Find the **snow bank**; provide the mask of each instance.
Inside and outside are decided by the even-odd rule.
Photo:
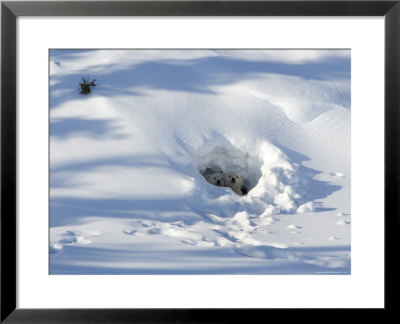
[[[349,232],[350,144],[349,77],[337,77],[323,62],[327,60],[348,60],[348,52],[322,51],[299,52],[247,51],[103,51],[52,54],[50,65],[50,224],[50,251],[52,272],[93,273],[97,258],[90,263],[85,258],[94,248],[106,255],[101,258],[107,273],[165,273],[167,268],[173,273],[193,273],[193,268],[204,269],[204,261],[212,274],[231,267],[233,272],[248,273],[254,271],[267,272],[265,260],[276,262],[285,260],[283,268],[295,264],[303,271],[312,271],[319,267],[335,267],[347,269],[349,265],[347,252],[340,251],[327,261],[322,254],[315,257],[292,247],[299,245],[348,245]],[[230,188],[213,186],[202,175],[209,166],[218,166],[224,172],[236,171],[243,175],[248,194],[238,196]],[[82,74],[89,74],[98,80],[98,87],[88,96],[82,97],[74,90]],[[336,207],[346,211],[340,224],[332,212]],[[319,62],[323,76],[303,65]],[[207,250],[208,259],[187,257],[203,250]],[[143,258],[142,263],[127,262],[139,255]],[[176,269],[175,258],[182,260],[182,269]],[[218,269],[213,267],[220,258],[224,259]],[[74,263],[75,268],[66,270],[68,262]],[[142,265],[153,265],[151,270]]]
[[[280,210],[287,212],[293,212],[297,207],[296,199],[301,198],[301,195],[296,191],[300,184],[298,172],[298,165],[289,161],[287,156],[277,147],[266,141],[254,146],[237,148],[227,141],[218,140],[217,142],[206,144],[194,154],[193,159],[201,174],[207,167],[217,166],[221,168],[223,172],[235,171],[241,173],[244,177],[244,181],[248,189],[248,196],[263,201],[266,205],[271,204],[280,208]]]

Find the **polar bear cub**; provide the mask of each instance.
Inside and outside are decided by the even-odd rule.
[[[223,173],[218,173],[220,172],[216,173],[210,174],[206,176],[206,180],[210,183],[214,185],[222,187],[225,186],[224,176]]]
[[[226,186],[230,188],[237,194],[242,195],[247,194],[247,190],[243,187],[243,182],[244,178],[243,175],[237,172],[232,171],[224,174],[224,178],[225,186]]]

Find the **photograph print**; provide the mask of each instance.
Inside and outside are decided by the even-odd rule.
[[[351,155],[350,138],[351,108],[351,51],[345,49],[49,49],[49,255],[51,275],[310,275],[351,275]]]

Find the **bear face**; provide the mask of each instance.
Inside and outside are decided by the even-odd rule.
[[[224,178],[226,185],[233,184],[237,184],[242,185],[243,181],[243,175],[237,172],[233,172],[233,171],[224,174]]]
[[[243,180],[243,175],[237,172],[233,172],[233,171],[224,174],[224,178],[225,186],[229,187],[236,193],[240,195],[241,195],[245,194],[242,192]]]
[[[207,175],[206,180],[210,183],[214,185],[222,187],[225,186],[224,176],[223,173],[212,173],[214,174]]]

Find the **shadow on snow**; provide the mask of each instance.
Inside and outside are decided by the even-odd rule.
[[[309,80],[326,80],[330,78],[341,79],[350,79],[350,61],[345,58],[337,58],[319,62],[300,64],[289,64],[273,62],[258,62],[222,57],[209,57],[200,59],[184,60],[153,61],[129,65],[122,67],[116,63],[113,71],[113,65],[108,65],[106,70],[102,71],[100,66],[91,66],[89,70],[76,72],[58,77],[56,75],[51,77],[50,96],[50,108],[54,108],[66,101],[73,99],[80,99],[84,97],[78,94],[78,85],[82,77],[88,76],[97,79],[98,86],[94,88],[93,95],[112,97],[127,95],[143,95],[136,89],[143,87],[154,89],[191,92],[209,94],[215,94],[208,86],[230,84],[243,80],[250,75],[265,73],[300,77]],[[350,93],[339,93],[335,101],[346,107],[350,107]]]
[[[164,248],[161,252],[143,244],[141,250],[123,249],[103,249],[79,246],[65,246],[63,251],[59,254],[50,254],[50,274],[57,275],[67,274],[110,275],[191,275],[224,275],[251,274],[255,275],[272,274],[284,275],[319,274],[339,274],[346,275],[350,274],[350,259],[344,257],[342,267],[329,268],[319,265],[287,259],[261,259],[239,254],[230,248],[222,247],[214,249],[193,249],[169,250]],[[290,252],[308,255],[318,254],[323,255],[339,254],[344,255],[350,253],[350,246],[321,246],[317,247],[289,248]],[[192,265],[191,261],[195,259],[200,261]],[[76,254],[80,256],[78,262],[76,258]],[[228,254],[230,261],[226,260]]]

